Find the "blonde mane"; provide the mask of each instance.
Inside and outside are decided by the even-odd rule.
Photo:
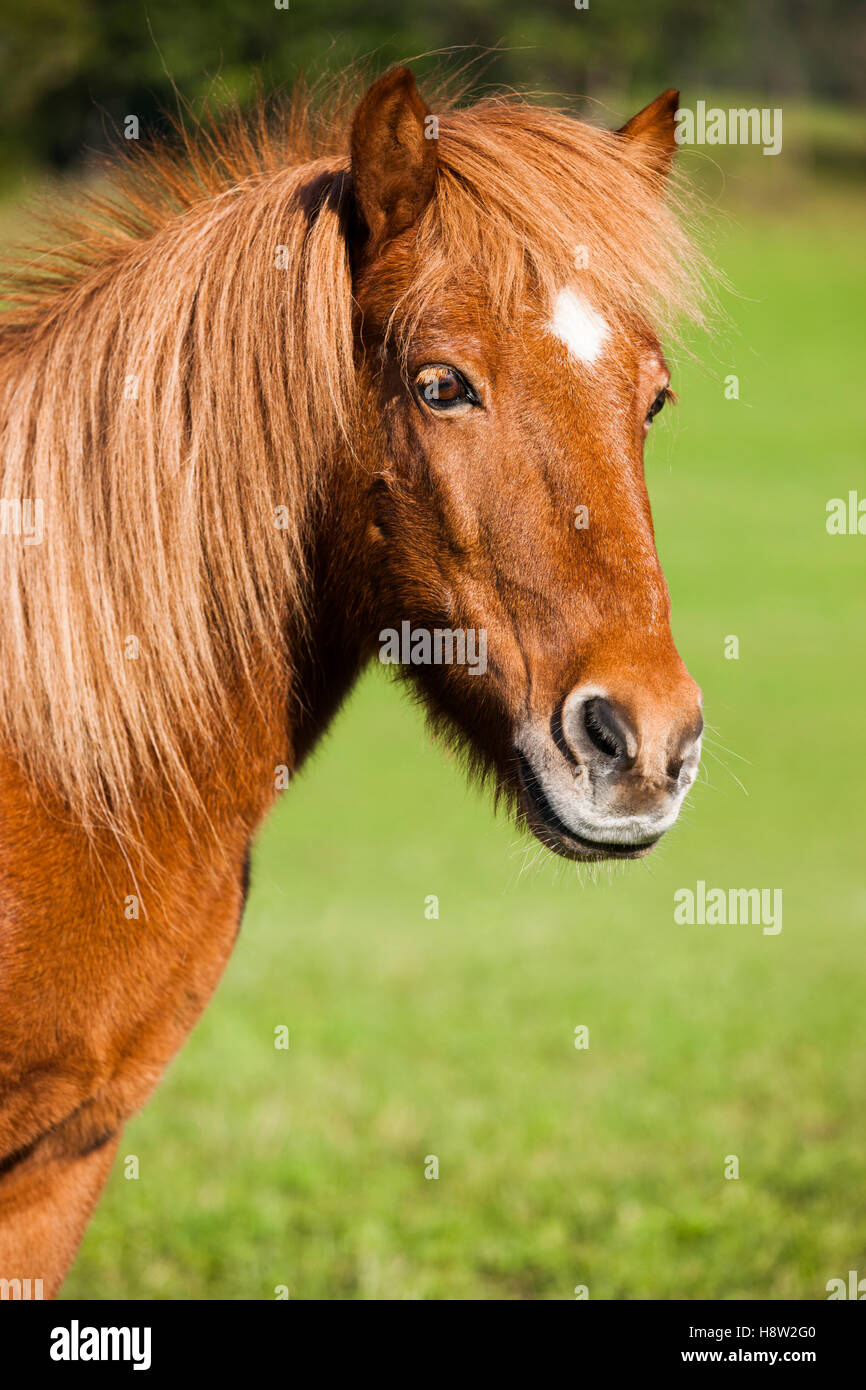
[[[281,110],[230,111],[184,130],[180,141],[133,150],[109,171],[104,188],[56,215],[50,249],[31,253],[3,291],[11,306],[0,318],[0,498],[42,501],[45,539],[39,546],[0,536],[0,719],[4,748],[86,824],[128,825],[143,788],[168,788],[182,806],[200,798],[188,750],[216,750],[231,733],[238,709],[259,699],[264,675],[286,668],[286,614],[304,603],[308,520],[325,461],[352,440],[355,375],[352,289],[347,241],[349,99],[321,108],[300,92]],[[508,95],[461,109],[431,102],[438,121],[438,188],[420,223],[416,281],[394,318],[401,336],[466,265],[484,271],[492,312],[506,318],[530,293],[548,296],[576,278],[609,319],[648,319],[666,333],[682,315],[700,318],[702,267],[669,200],[662,204],[622,140],[563,114]]]

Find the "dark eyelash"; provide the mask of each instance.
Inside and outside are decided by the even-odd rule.
[[[654,419],[661,411],[666,404],[677,404],[677,396],[669,385],[659,391],[653,401],[647,416],[647,424],[651,424]]]

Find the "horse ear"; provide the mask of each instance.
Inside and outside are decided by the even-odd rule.
[[[658,185],[663,183],[670,169],[677,147],[675,137],[676,126],[675,117],[679,102],[679,91],[668,89],[628,121],[617,133],[622,138],[629,141],[631,149],[651,180]]]
[[[430,112],[417,90],[414,76],[408,68],[399,66],[373,84],[359,104],[354,116],[351,135],[351,165],[356,206],[369,237],[367,250],[378,250],[386,242],[413,225],[422,213],[433,193],[437,166],[436,140],[426,136],[425,121]]]

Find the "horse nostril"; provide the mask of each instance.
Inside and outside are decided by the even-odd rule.
[[[607,700],[601,697],[593,697],[586,701],[583,708],[583,721],[586,734],[596,749],[612,760],[621,761],[626,758],[628,750],[626,735]]]
[[[699,758],[700,742],[703,730],[703,719],[699,716],[697,723],[682,735],[675,750],[670,753],[666,768],[668,777],[674,781],[678,779],[687,760],[691,760],[696,764]]]

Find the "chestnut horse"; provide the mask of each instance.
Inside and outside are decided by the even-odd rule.
[[[405,67],[376,81],[354,110],[296,98],[275,121],[234,111],[123,158],[105,186],[54,218],[61,238],[17,273],[0,327],[0,421],[3,465],[0,594],[0,1278],[42,1279],[46,1296],[57,1293],[110,1169],[124,1122],[142,1105],[209,1000],[234,944],[246,892],[251,839],[281,787],[313,748],[387,630],[470,635],[486,663],[411,659],[404,673],[424,695],[435,726],[449,732],[546,847],[578,862],[644,856],[674,821],[699,764],[700,694],[675,648],[643,474],[643,438],[671,392],[658,334],[700,312],[701,272],[670,191],[677,93],[668,91],[615,133],[511,96],[428,109]]]

